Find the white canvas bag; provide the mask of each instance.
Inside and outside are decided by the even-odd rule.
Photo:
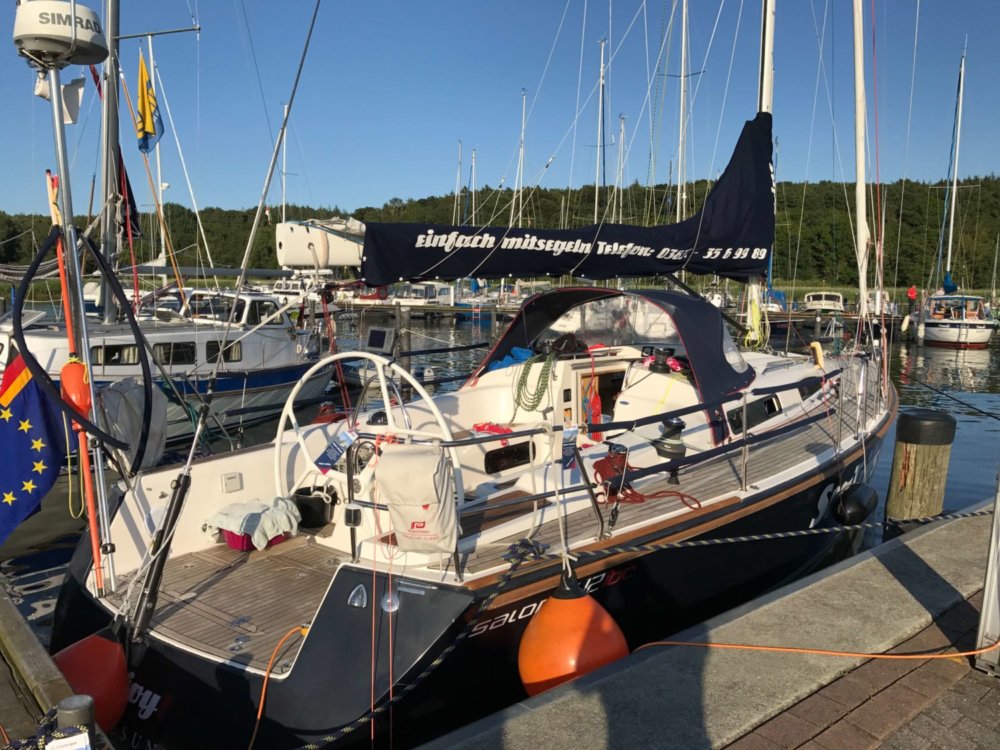
[[[376,467],[375,478],[381,501],[387,505],[398,548],[405,551],[450,553],[456,549],[458,528],[452,468],[441,447],[421,445],[384,444]]]

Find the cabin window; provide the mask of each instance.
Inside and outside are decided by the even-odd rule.
[[[163,365],[196,364],[196,346],[194,342],[171,342],[154,344],[153,349],[153,356],[156,363]]]
[[[106,366],[122,366],[138,364],[138,347],[134,344],[111,345],[95,346],[91,348],[91,361],[93,365]]]
[[[223,353],[223,362],[237,362],[242,360],[242,346],[240,341],[228,343]],[[206,344],[206,358],[208,362],[214,363],[218,361],[219,353],[221,346],[221,342],[217,341],[208,341]]]
[[[277,304],[270,300],[255,301],[250,304],[249,311],[246,322],[249,325],[257,325],[271,316],[278,310]],[[282,325],[282,321],[279,316],[267,321],[267,325]]]
[[[746,409],[747,431],[781,413],[782,409],[779,399],[775,394],[766,398],[756,400],[748,403]],[[744,431],[742,406],[738,406],[727,414],[730,426],[734,434],[742,434]]]
[[[749,366],[743,357],[740,351],[733,340],[727,327],[723,326],[722,335],[722,348],[725,359],[736,372],[741,373],[745,372]]]
[[[493,474],[530,463],[534,456],[535,451],[532,442],[524,442],[488,451],[484,457],[484,467],[486,473]]]

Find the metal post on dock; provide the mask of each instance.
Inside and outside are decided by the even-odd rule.
[[[886,517],[898,520],[927,517],[940,514],[943,508],[945,486],[952,443],[955,435],[956,421],[951,415],[934,410],[919,408],[901,412],[897,423],[896,438],[886,505]],[[886,538],[899,533],[887,528]]]
[[[94,726],[95,718],[94,699],[88,695],[73,695],[60,700],[56,708],[56,720],[58,729],[65,729],[80,726],[86,727],[89,738],[89,743],[87,747],[95,747]],[[77,744],[72,747],[83,747]]]
[[[994,503],[992,525],[984,584],[982,605],[975,649],[978,650],[992,646],[1000,642],[1000,474],[998,474]],[[994,649],[978,655],[975,660],[974,667],[995,677],[1000,676],[1000,654]]]

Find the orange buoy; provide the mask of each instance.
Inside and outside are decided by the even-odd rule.
[[[106,630],[102,630],[56,653],[53,659],[75,693],[93,697],[96,721],[104,731],[111,731],[118,723],[126,710],[128,695],[128,677],[124,649],[115,637]]]
[[[71,357],[63,366],[60,372],[60,386],[63,399],[79,413],[84,416],[88,416],[91,408],[89,381],[86,368],[78,358]]]
[[[522,683],[529,695],[535,695],[557,685],[589,672],[627,655],[629,650],[623,633],[609,613],[583,589],[572,574],[564,572],[559,587],[537,610],[522,636],[518,656],[518,666]]]

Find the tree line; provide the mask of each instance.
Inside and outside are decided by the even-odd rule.
[[[781,182],[776,185],[776,233],[773,272],[777,283],[797,282],[854,286],[859,281],[854,250],[854,190],[836,182],[801,183]],[[906,181],[868,189],[869,227],[882,227],[881,237],[887,286],[934,285],[939,243],[947,250],[947,184]],[[324,218],[351,216],[365,222],[411,222],[450,224],[457,215],[459,223],[509,226],[513,191],[485,186],[473,194],[463,188],[457,199],[454,193],[407,200],[392,198],[380,207],[366,206],[349,213],[335,207],[287,206],[289,219]],[[960,181],[952,247],[954,277],[963,288],[988,288],[992,280],[996,245],[1000,232],[1000,178],[990,175]],[[203,208],[201,220],[208,248],[202,240],[193,211],[178,204],[166,203],[164,213],[170,240],[181,265],[207,264],[209,254],[217,266],[240,265],[256,209]],[[608,221],[645,225],[671,223],[676,215],[676,188],[662,184],[651,189],[635,183],[617,192],[602,188],[598,197],[598,214]],[[573,189],[529,188],[521,195],[522,225],[552,228],[593,224],[594,186]],[[0,263],[26,264],[47,233],[50,221],[43,215],[0,213]],[[159,222],[151,212],[140,215],[141,238],[134,241],[133,251],[141,262],[157,256],[160,246]],[[260,268],[276,267],[274,230],[265,221],[250,251],[250,266]],[[687,186],[688,215],[698,209],[711,185],[702,180]],[[119,262],[128,266],[130,254],[127,245]],[[273,206],[269,212],[276,222],[281,210]],[[77,226],[86,226],[89,217],[79,216]]]

